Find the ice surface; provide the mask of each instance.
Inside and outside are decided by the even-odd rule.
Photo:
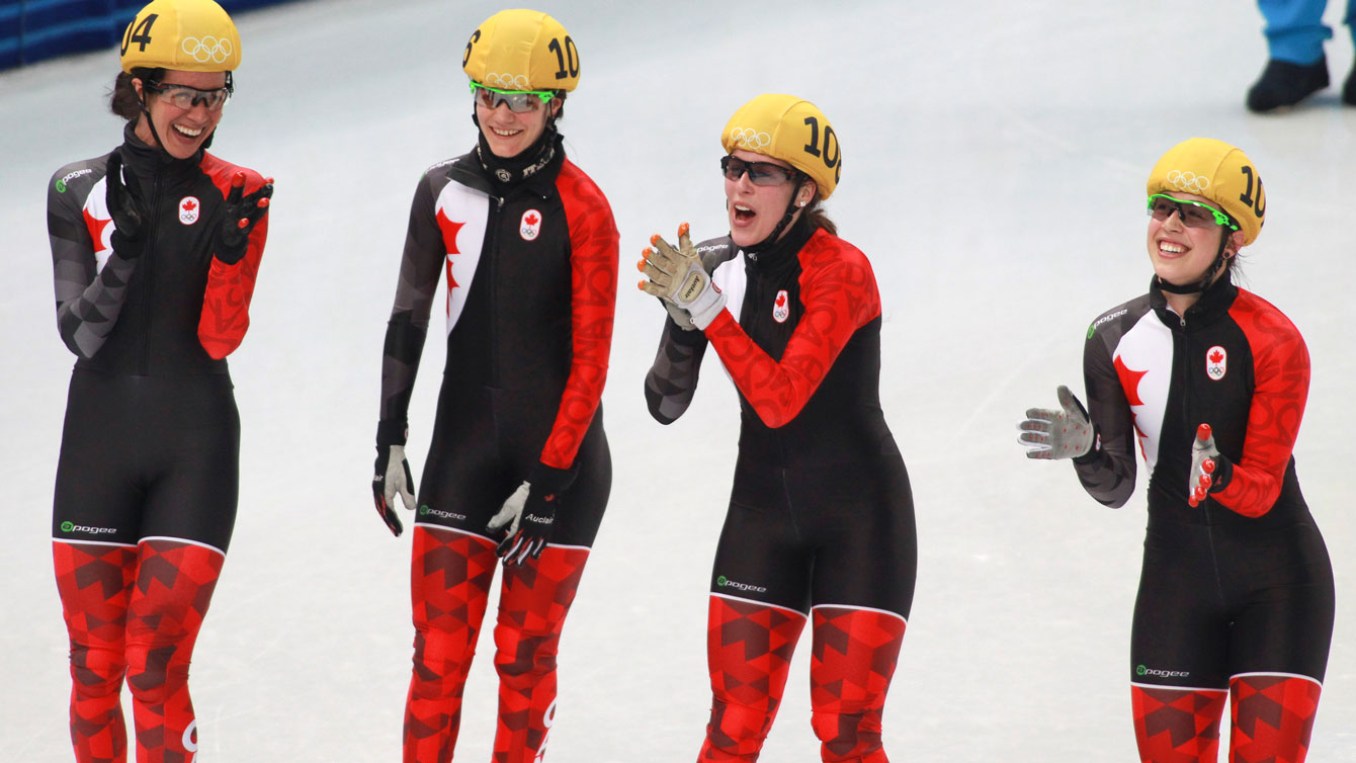
[[[1144,523],[1142,492],[1122,511],[1103,510],[1083,493],[1067,464],[1028,463],[1016,442],[1015,423],[1027,406],[1053,404],[1056,384],[1080,385],[1082,335],[1094,315],[1146,288],[1142,182],[1161,151],[1192,134],[1219,137],[1244,146],[1266,177],[1271,222],[1244,262],[1249,285],[1286,311],[1305,334],[1313,360],[1312,397],[1295,455],[1305,492],[1334,556],[1339,592],[1338,625],[1310,761],[1356,761],[1356,609],[1348,605],[1356,563],[1351,473],[1356,357],[1351,174],[1356,167],[1356,115],[1329,90],[1292,115],[1262,118],[1245,113],[1242,96],[1266,59],[1256,8],[1223,0],[1193,3],[946,2],[686,3],[539,2],[570,29],[582,55],[583,77],[562,125],[571,157],[609,194],[622,234],[622,279],[606,416],[616,475],[612,502],[562,644],[560,709],[548,759],[560,763],[692,761],[708,711],[705,641],[706,585],[735,455],[736,396],[713,364],[690,414],[666,429],[647,417],[641,391],[664,311],[634,288],[633,263],[649,236],[690,220],[695,237],[723,232],[718,133],[733,110],[757,92],[793,92],[815,101],[832,119],[847,158],[840,188],[827,206],[844,236],[871,255],[884,295],[883,405],[913,477],[921,552],[916,600],[884,725],[893,760],[1069,763],[1133,758],[1127,683],[1128,633]],[[427,165],[470,148],[474,135],[460,56],[469,30],[499,7],[482,2],[339,0],[301,3],[239,17],[246,58],[214,150],[277,178],[270,238],[244,346],[230,359],[243,421],[241,510],[230,555],[194,659],[193,688],[205,761],[396,761],[409,666],[408,536],[394,541],[371,510],[369,491],[382,345],[414,182]],[[65,639],[48,546],[52,485],[71,358],[56,334],[44,216],[45,182],[60,164],[106,152],[121,136],[102,99],[118,67],[112,50],[0,74],[0,221],[10,273],[0,288],[1,483],[10,491],[9,551],[0,556],[5,625],[0,635],[0,760],[30,763],[69,761]],[[762,759],[775,763],[817,760],[809,719],[806,644]],[[493,643],[486,632],[470,679],[458,760],[488,760],[494,713]],[[418,475],[427,446],[443,351],[433,332],[414,402],[410,452]],[[702,478],[657,485],[644,470],[650,448],[684,451]],[[1352,50],[1343,29],[1328,47],[1335,81],[1345,78]]]

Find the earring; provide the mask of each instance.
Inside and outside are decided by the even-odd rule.
[[[806,206],[807,202],[805,201],[800,201],[796,204],[798,208],[803,208]]]

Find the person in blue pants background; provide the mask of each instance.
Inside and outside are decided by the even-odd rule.
[[[1269,59],[1264,71],[1247,93],[1247,107],[1253,112],[1266,113],[1290,107],[1329,85],[1330,81],[1323,44],[1332,37],[1332,29],[1322,22],[1327,0],[1258,0],[1258,5],[1266,22],[1264,33],[1267,39]],[[1342,101],[1348,105],[1356,106],[1356,64],[1343,86]],[[1348,0],[1343,22],[1356,40],[1356,0]]]

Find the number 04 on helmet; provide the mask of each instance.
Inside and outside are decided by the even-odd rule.
[[[197,72],[230,72],[238,68],[241,60],[241,47],[238,32],[230,17],[222,7],[212,0],[154,0],[141,9],[125,29],[120,48],[121,68],[127,74],[138,68],[159,68]]]

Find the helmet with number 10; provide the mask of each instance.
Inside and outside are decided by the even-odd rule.
[[[560,22],[544,12],[522,9],[499,11],[482,22],[469,38],[463,58],[463,69],[474,82],[493,88],[516,91],[572,91],[577,86],[580,75],[579,55],[574,42]]]
[[[213,0],[153,0],[139,11],[124,31],[120,51],[121,69],[128,74],[136,68],[158,68],[197,72],[230,72],[238,68],[241,60],[241,46],[237,29],[226,11]]]
[[[1224,141],[1198,137],[1186,140],[1169,149],[1156,163],[1147,182],[1147,193],[1192,193],[1203,197],[1218,205],[1240,228],[1244,235],[1244,245],[1251,244],[1258,236],[1265,222],[1266,196],[1260,176],[1253,163],[1242,150]]]
[[[841,174],[841,149],[836,132],[822,111],[811,102],[786,94],[763,94],[752,99],[737,110],[724,128],[721,141],[727,153],[740,149],[783,160],[815,181],[819,200],[827,199],[835,189]]]

